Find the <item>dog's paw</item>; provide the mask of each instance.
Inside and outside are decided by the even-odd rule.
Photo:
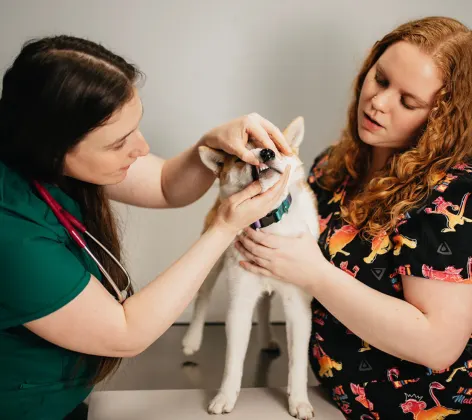
[[[237,394],[231,395],[220,393],[210,402],[208,409],[209,414],[219,414],[230,413],[233,409],[235,405],[237,398]]]
[[[186,346],[184,345],[182,350],[185,356],[191,356],[198,352],[199,348],[199,347]]]
[[[186,356],[190,356],[195,354],[196,353],[200,350],[201,342],[201,338],[200,338],[195,334],[186,334],[182,341],[182,346],[183,352]]]
[[[315,417],[313,408],[311,404],[306,400],[298,400],[289,398],[289,411],[292,416],[298,419],[303,420],[310,420]]]
[[[273,340],[271,340],[263,344],[262,349],[262,351],[270,353],[274,353],[279,354],[280,352],[280,346],[277,341]]]

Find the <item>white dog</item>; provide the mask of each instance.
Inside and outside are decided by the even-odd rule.
[[[219,274],[224,275],[228,279],[229,301],[226,323],[227,349],[224,376],[220,391],[208,407],[209,413],[218,414],[231,412],[235,405],[241,386],[243,366],[249,340],[254,308],[261,297],[258,311],[259,328],[263,349],[277,349],[277,343],[273,340],[269,320],[270,300],[274,291],[278,292],[282,299],[286,322],[289,364],[288,386],[287,390],[290,415],[302,419],[312,419],[314,414],[307,395],[308,353],[311,322],[310,297],[297,287],[279,280],[249,273],[237,264],[244,259],[232,243],[215,265],[199,291],[196,299],[192,321],[182,343],[184,354],[191,355],[198,351],[201,344],[205,319],[211,293]],[[319,229],[315,197],[305,180],[304,167],[298,156],[299,147],[304,137],[304,120],[299,116],[284,130],[284,134],[295,155],[276,158],[272,150],[248,147],[263,164],[257,169],[234,156],[202,146],[200,150],[201,160],[220,177],[220,198],[225,198],[243,189],[255,179],[260,179],[263,192],[274,185],[288,165],[292,165],[285,193],[273,212],[253,226],[278,235],[295,236],[308,231],[318,239]],[[206,218],[205,228],[213,218],[219,203],[219,198]]]

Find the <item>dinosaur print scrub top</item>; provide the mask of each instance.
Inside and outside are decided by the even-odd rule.
[[[323,167],[327,161],[327,150],[315,159],[308,180],[318,199],[320,230],[319,245],[325,257],[333,264],[373,289],[404,300],[401,275],[412,275],[436,281],[472,284],[472,165],[462,164],[456,166],[437,183],[432,193],[420,207],[401,216],[392,235],[382,235],[369,242],[359,237],[357,230],[341,220],[339,213],[345,194],[344,189],[347,181],[334,193],[323,190],[315,181],[323,175]],[[339,407],[347,419],[442,419],[447,417],[472,419],[472,338],[456,363],[443,371],[433,371],[423,366],[396,358],[375,348],[352,333],[314,299],[312,303],[312,334],[310,342],[310,360],[313,371],[330,397]],[[394,317],[389,322],[397,322]]]

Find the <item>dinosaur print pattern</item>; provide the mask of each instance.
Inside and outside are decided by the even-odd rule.
[[[437,175],[426,199],[397,218],[393,231],[388,234],[384,232],[371,240],[366,240],[357,228],[346,223],[341,217],[341,208],[348,196],[349,177],[345,178],[339,187],[330,192],[319,187],[318,181],[322,178],[327,159],[322,153],[315,161],[308,178],[318,202],[320,233],[318,243],[324,257],[342,273],[381,293],[403,300],[403,280],[405,276],[421,277],[430,281],[442,281],[451,283],[472,284],[472,214],[472,206],[469,202],[472,191],[472,162],[459,164],[447,172]],[[472,419],[472,336],[458,359],[447,368],[439,371],[389,355],[378,348],[337,319],[315,297],[312,301],[312,334],[310,340],[310,365],[319,382],[347,419],[359,420],[402,419],[424,420],[449,418],[460,419]],[[394,317],[386,322],[398,323]]]
[[[362,343],[362,347],[357,351],[362,352],[363,352],[371,350],[371,347],[370,346],[366,341],[362,340],[361,339]]]
[[[472,173],[472,165],[469,165],[465,163],[461,163],[456,165],[452,168],[454,169],[462,171],[465,171],[469,173]]]
[[[322,177],[323,173],[323,166],[327,163],[328,159],[328,155],[324,155],[318,162],[317,165],[313,166],[310,174],[308,178],[308,182],[313,185],[318,179]]]
[[[379,420],[380,418],[378,414],[379,413],[372,412],[372,417],[371,415],[363,414],[360,416],[360,420]]]
[[[407,214],[403,214],[398,217],[396,228],[395,226],[395,233],[393,237],[394,247],[393,253],[396,257],[399,255],[403,246],[407,246],[411,249],[416,248],[417,244],[417,239],[412,239],[399,233],[399,227],[405,224],[408,220],[410,216]]]
[[[335,203],[342,203],[345,197],[346,193],[346,188],[348,179],[346,178],[344,182],[341,185],[334,193],[328,204]]]
[[[446,269],[442,271],[434,269],[430,266],[423,264],[422,269],[423,277],[435,280],[441,280],[449,282],[458,283],[465,283],[472,284],[472,279],[470,275],[471,271],[472,258],[469,256],[467,264],[467,277],[463,278],[461,275],[463,268],[456,269],[455,267],[451,266],[446,267]]]
[[[332,399],[338,406],[345,416],[349,415],[353,412],[350,406],[349,397],[344,390],[343,385],[335,386],[332,390]]]
[[[358,233],[358,230],[353,227],[349,225],[344,225],[333,233],[329,240],[328,244],[329,248],[329,252],[332,258],[340,253],[347,256],[351,254],[343,249],[346,247],[350,242],[352,242]]]
[[[440,181],[434,188],[437,191],[441,192],[441,193],[446,191],[450,184],[453,180],[457,179],[457,176],[450,174],[446,174],[445,178]]]
[[[382,255],[386,253],[392,249],[392,243],[389,236],[384,232],[383,232],[373,239],[371,247],[371,252],[368,256],[363,259],[368,264],[372,264],[375,260],[378,255]]]
[[[371,411],[373,411],[374,407],[371,401],[368,400],[366,396],[364,387],[361,386],[356,384],[351,383],[350,385],[352,393],[356,396],[355,400],[362,404],[365,408],[367,408]]]
[[[351,271],[348,267],[348,261],[344,261],[340,263],[339,268],[340,268],[345,272],[349,274],[354,277],[356,277],[358,272],[359,272],[359,268],[357,265],[351,268],[353,269]]]
[[[315,355],[318,359],[320,365],[320,369],[319,374],[322,378],[324,376],[329,377],[333,377],[333,369],[340,371],[342,368],[342,363],[339,363],[330,358],[329,356],[325,355],[321,355],[319,356]]]
[[[412,239],[400,234],[393,237],[393,241],[395,245],[393,251],[394,255],[398,256],[400,253],[403,246],[407,246],[412,249],[417,247],[417,241],[416,239]]]
[[[320,366],[319,373],[319,377],[333,377],[333,369],[338,371],[342,370],[342,363],[338,363],[326,354],[319,343],[313,347],[313,354],[318,360]],[[317,338],[318,342],[324,341],[317,333]]]
[[[406,400],[401,406],[404,413],[412,413],[415,420],[432,420],[443,419],[448,416],[458,414],[462,411],[459,409],[450,409],[442,406],[437,398],[433,393],[433,389],[444,390],[444,386],[437,382],[431,383],[429,388],[431,397],[437,406],[427,409],[427,405],[423,400],[422,402],[423,397],[419,397],[413,394],[414,395],[405,394]]]
[[[463,366],[460,366],[453,369],[452,372],[446,380],[446,382],[450,382],[452,381],[454,377],[459,371],[468,373],[468,377],[472,377],[472,360],[467,360],[469,361],[464,362]],[[449,368],[448,371],[450,370]]]
[[[447,222],[447,227],[442,229],[441,232],[455,232],[455,225],[462,225],[466,222],[472,222],[472,219],[464,217],[464,213],[466,205],[470,192],[467,192],[462,198],[461,205],[456,205],[451,202],[447,201],[441,196],[437,198],[432,202],[435,206],[434,210],[429,207],[424,210],[428,214],[438,214],[442,215],[446,218]],[[447,209],[450,207],[452,211],[457,211],[456,215]]]
[[[400,372],[398,368],[391,368],[387,373],[388,380],[391,382],[395,389],[398,389],[403,387],[408,384],[417,382],[421,379],[419,378],[401,380],[399,379],[400,375]]]
[[[330,220],[333,215],[331,214],[330,214],[325,218],[321,218],[323,217],[319,216],[319,234],[322,234],[325,230],[327,227]]]

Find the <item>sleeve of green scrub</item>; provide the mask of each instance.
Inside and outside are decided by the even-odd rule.
[[[90,274],[74,253],[62,242],[54,238],[47,229],[32,222],[13,215],[9,217],[2,216],[2,233],[0,237],[0,267],[1,271],[0,312],[0,329],[17,326],[45,316],[55,311],[65,305],[73,299],[83,290],[90,280]]]

